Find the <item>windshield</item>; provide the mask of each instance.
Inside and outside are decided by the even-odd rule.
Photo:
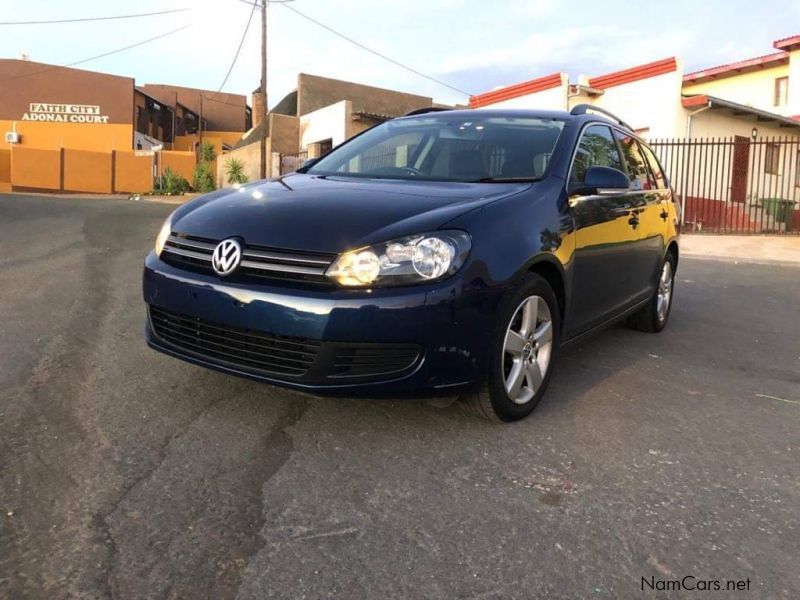
[[[393,120],[377,126],[326,155],[306,171],[311,174],[416,180],[453,181],[462,182],[536,180],[542,177],[548,165],[554,148],[564,124],[562,120],[547,118],[482,116],[479,110],[468,116],[443,112]]]

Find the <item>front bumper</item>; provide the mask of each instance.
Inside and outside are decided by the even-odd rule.
[[[178,343],[158,334],[148,311],[146,338],[149,346],[164,353],[203,366],[232,374],[318,394],[363,396],[454,395],[475,385],[482,376],[497,293],[484,289],[468,290],[457,276],[442,282],[417,286],[367,290],[313,289],[263,284],[242,284],[223,281],[218,277],[179,269],[164,263],[152,251],[145,261],[143,281],[144,301],[157,313],[161,311],[183,315],[200,322],[293,340],[306,340],[320,348],[311,369],[301,374],[273,374],[218,353],[209,353],[195,345]],[[332,371],[333,357],[340,348],[366,345],[419,348],[418,357],[404,369],[380,376],[343,375]]]

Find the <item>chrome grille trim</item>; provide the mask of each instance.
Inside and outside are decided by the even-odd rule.
[[[307,253],[295,250],[286,250],[244,245],[239,274],[263,278],[273,277],[283,279],[292,278],[312,283],[331,283],[325,276],[325,272],[335,258],[335,254],[311,252]],[[192,268],[211,271],[211,260],[213,252],[219,242],[203,238],[197,238],[172,232],[165,243],[162,256],[169,261],[171,259],[182,265],[188,263]]]
[[[326,268],[307,267],[274,263],[257,262],[250,260],[242,260],[240,264],[242,268],[248,268],[267,271],[314,275],[324,275]]]

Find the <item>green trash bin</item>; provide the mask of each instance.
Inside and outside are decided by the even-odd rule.
[[[787,230],[791,229],[795,201],[790,199],[778,198],[764,198],[760,201],[767,214],[774,217],[776,223],[785,223]]]

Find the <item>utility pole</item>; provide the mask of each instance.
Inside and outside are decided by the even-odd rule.
[[[261,44],[262,48],[261,67],[261,84],[260,93],[262,108],[262,113],[261,117],[263,125],[263,129],[260,142],[261,146],[260,157],[260,178],[264,180],[267,176],[267,138],[268,116],[267,93],[267,12],[268,0],[261,0],[262,21]]]

